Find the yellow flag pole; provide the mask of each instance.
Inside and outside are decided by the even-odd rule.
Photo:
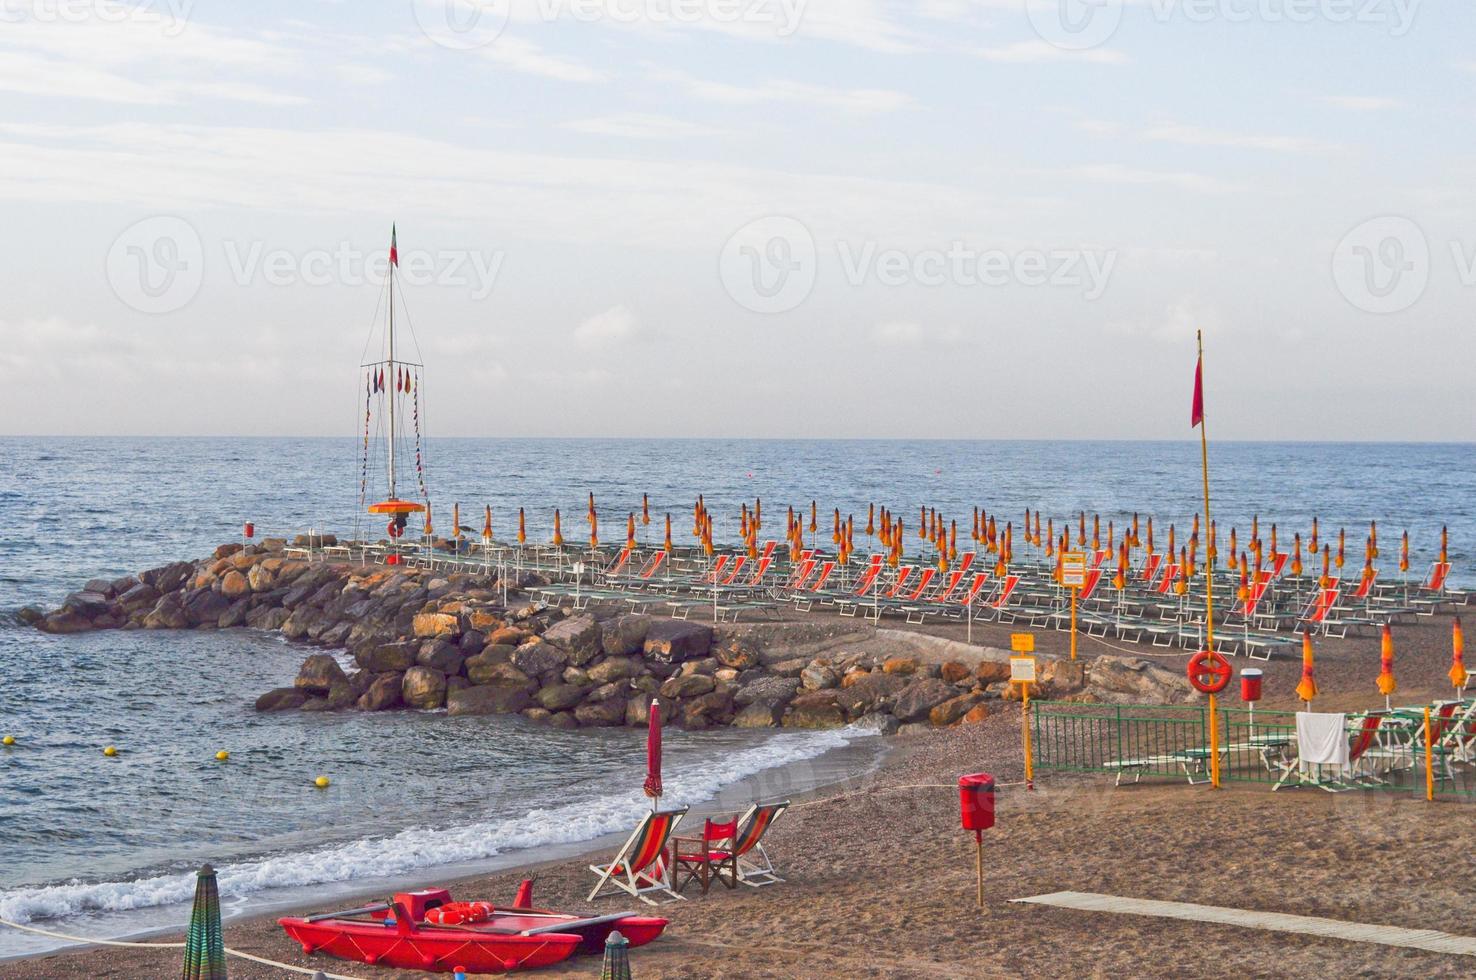
[[[1211,785],[1218,789],[1221,784],[1217,711],[1217,698],[1215,694],[1209,694],[1210,759]],[[1206,583],[1206,628],[1207,648],[1212,664],[1215,657],[1214,628],[1213,565],[1206,561],[1205,571]],[[1209,526],[1211,520],[1208,466],[1206,413],[1201,402],[1200,423],[1205,527]],[[1202,331],[1197,331],[1198,357],[1197,365],[1202,393],[1203,387],[1203,350]]]

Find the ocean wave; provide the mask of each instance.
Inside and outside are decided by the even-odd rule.
[[[519,816],[440,828],[411,827],[386,837],[363,839],[314,850],[276,855],[217,868],[221,897],[242,899],[270,889],[351,882],[361,879],[399,876],[441,865],[489,859],[513,851],[551,845],[577,843],[630,829],[651,804],[635,787],[631,792],[537,808]],[[193,872],[121,881],[90,883],[79,882],[0,891],[0,918],[21,923],[94,912],[126,912],[190,902],[197,882]],[[716,762],[689,764],[669,772],[665,779],[666,800],[703,801],[713,798],[723,787],[770,769],[804,762],[845,745],[860,733],[842,730],[794,736],[780,735],[760,745],[736,751]]]

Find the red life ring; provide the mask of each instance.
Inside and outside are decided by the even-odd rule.
[[[481,923],[490,919],[494,912],[493,902],[449,902],[425,911],[424,920],[429,923],[441,925],[457,925]]]
[[[404,533],[396,521],[390,521],[387,526],[387,532],[391,538],[398,538]]]
[[[1194,688],[1202,693],[1217,694],[1225,690],[1232,678],[1233,670],[1228,661],[1223,656],[1205,651],[1201,651],[1193,656],[1187,664],[1187,673],[1189,681]]]

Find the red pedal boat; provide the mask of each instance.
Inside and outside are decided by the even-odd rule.
[[[389,901],[346,911],[299,918],[285,917],[277,921],[307,954],[322,953],[367,964],[433,972],[501,973],[556,964],[578,953],[601,953],[609,933],[618,930],[633,948],[658,938],[669,920],[625,913],[584,918],[531,907],[531,882],[524,882],[513,908],[499,908],[484,902],[453,902],[448,890],[434,889],[395,894]]]

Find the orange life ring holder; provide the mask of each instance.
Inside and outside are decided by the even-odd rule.
[[[1201,651],[1193,656],[1188,662],[1187,671],[1189,682],[1199,692],[1209,694],[1217,694],[1227,689],[1233,674],[1233,669],[1225,657],[1207,651]]]
[[[439,925],[460,925],[481,923],[491,918],[494,912],[493,902],[448,902],[425,911],[424,918],[426,922]]]

